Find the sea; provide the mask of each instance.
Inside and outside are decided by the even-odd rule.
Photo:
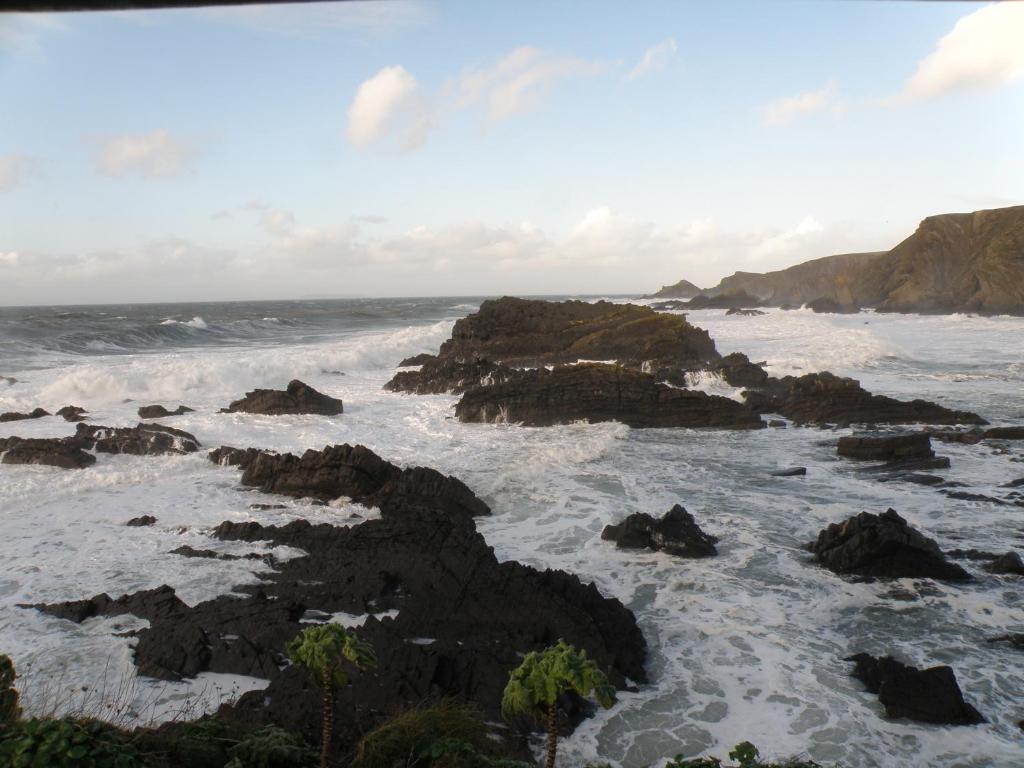
[[[1024,629],[1024,579],[990,575],[964,562],[980,578],[962,585],[911,579],[854,583],[815,566],[804,547],[822,527],[863,511],[879,513],[891,507],[946,549],[1024,550],[1024,508],[1011,504],[951,499],[932,487],[877,480],[836,457],[834,441],[850,429],[789,428],[747,431],[632,429],[616,422],[540,428],[459,423],[453,416],[454,396],[392,394],[381,388],[407,355],[437,351],[457,319],[476,310],[483,298],[445,298],[0,308],[0,412],[80,405],[98,425],[135,425],[141,404],[188,405],[195,412],[162,421],[195,434],[206,448],[229,445],[296,452],[338,443],[361,443],[399,465],[426,465],[461,478],[495,513],[476,524],[499,558],[573,572],[632,609],[649,644],[649,681],[584,723],[559,746],[563,766],[602,761],[626,768],[657,765],[676,755],[725,755],[738,741],[751,740],[767,758],[801,755],[845,767],[1006,768],[1024,766],[1024,651],[988,639]],[[195,717],[268,682],[216,673],[175,684],[135,676],[130,632],[145,624],[131,617],[96,618],[77,625],[17,606],[170,586],[189,604],[230,592],[270,567],[257,560],[191,559],[168,553],[183,545],[235,554],[264,550],[253,544],[213,541],[208,534],[220,521],[351,523],[349,505],[272,499],[286,509],[253,510],[254,493],[240,490],[237,470],[211,465],[202,453],[161,458],[101,455],[93,467],[79,471],[37,466],[0,466],[0,650],[14,657],[29,712],[83,711],[127,724]],[[742,350],[777,376],[825,370],[856,378],[873,393],[926,400],[978,412],[994,424],[1024,424],[1024,318],[877,314],[829,315],[770,309],[761,317],[727,316],[723,310],[690,311],[687,319],[710,332],[722,354]],[[850,654],[890,655],[917,667],[950,664],[966,697],[989,721],[974,727],[942,727],[885,718],[881,703],[851,676]],[[618,551],[600,538],[601,529],[635,511],[661,515],[678,502],[719,540],[719,557],[686,561],[659,553]],[[1024,476],[1024,444],[987,442],[977,445],[935,444],[953,463],[939,474],[972,493],[1006,499],[1005,483]],[[218,410],[256,387],[282,388],[294,377],[344,401],[345,413],[336,417],[223,414]],[[52,437],[73,434],[76,425],[48,417],[0,424],[0,436]],[[700,376],[692,386],[731,398],[740,393],[714,376]],[[774,477],[772,471],[806,466],[804,477]],[[128,518],[156,516],[151,527],[125,527]],[[302,554],[278,547],[281,559]]]

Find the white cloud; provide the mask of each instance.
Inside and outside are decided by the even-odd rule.
[[[647,49],[639,61],[627,75],[627,80],[633,80],[647,74],[664,70],[673,61],[677,53],[677,44],[673,38],[669,38]]]
[[[171,135],[168,131],[161,129],[144,134],[128,135],[108,138],[102,141],[95,159],[97,172],[107,176],[121,178],[134,175],[146,178],[167,178],[175,176],[189,168],[199,153],[193,141]]]
[[[0,155],[0,192],[11,190],[23,182],[35,172],[36,163],[33,158],[26,155],[14,154]]]
[[[356,147],[365,148],[389,138],[395,140],[401,150],[412,150],[422,145],[431,127],[430,109],[421,94],[416,79],[401,66],[390,66],[382,69],[361,84],[348,111],[348,138]]]
[[[531,46],[522,46],[502,57],[489,67],[465,70],[447,89],[451,96],[451,107],[455,109],[464,108],[478,103],[483,105],[488,119],[498,121],[537,107],[550,92],[556,83],[567,78],[599,74],[607,69],[607,65],[602,62],[549,54]]]
[[[808,215],[799,222],[793,229],[765,236],[750,249],[748,260],[755,261],[790,255],[797,251],[810,240],[814,240],[816,236],[825,232],[825,228],[812,216]],[[820,255],[830,255],[824,252]]]
[[[999,2],[979,9],[959,19],[950,32],[939,40],[934,50],[918,64],[917,69],[890,103],[906,103],[936,98],[951,92],[981,89],[1002,85],[1024,77],[1024,2]]]
[[[825,85],[818,89],[779,99],[768,104],[764,108],[764,118],[766,123],[770,125],[784,125],[790,123],[799,118],[831,108],[834,114],[838,116],[845,112],[845,106],[839,99],[839,89],[836,80],[829,80]]]
[[[0,53],[21,54],[38,54],[41,50],[40,39],[47,33],[58,32],[66,28],[59,14],[41,13],[0,13]]]

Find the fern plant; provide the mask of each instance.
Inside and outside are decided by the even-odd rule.
[[[595,662],[587,657],[586,651],[579,650],[560,639],[557,644],[539,653],[533,652],[527,654],[520,666],[511,672],[509,680],[504,690],[501,706],[502,714],[506,719],[519,715],[527,715],[540,719],[546,716],[548,742],[545,768],[554,768],[557,749],[557,700],[561,694],[572,691],[585,698],[591,696],[603,707],[610,708],[615,700],[615,691]]]
[[[323,691],[322,711],[323,723],[320,766],[327,768],[333,725],[333,687],[347,684],[348,676],[343,665],[346,661],[359,669],[365,669],[376,665],[376,659],[371,646],[337,623],[310,626],[295,637],[286,647],[290,659],[295,663],[306,668],[313,674]]]

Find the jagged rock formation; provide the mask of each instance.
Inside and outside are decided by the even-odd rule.
[[[320,392],[298,380],[291,380],[284,391],[264,389],[257,389],[247,393],[245,397],[231,403],[223,412],[241,412],[266,415],[303,414],[336,415],[343,413],[343,404],[342,400],[331,397]]]
[[[41,408],[37,408],[32,411],[27,413],[15,412],[8,412],[0,413],[0,423],[23,420],[41,418],[52,414]]]
[[[828,299],[841,306],[873,307],[882,312],[940,313],[961,312],[1024,314],[1024,205],[958,214],[943,214],[925,218],[913,234],[887,252],[837,255],[813,260],[783,270],[761,274],[737,272],[706,293],[713,296],[745,291],[771,304],[803,304],[819,299]]]
[[[515,375],[515,369],[481,359],[462,362],[448,358],[441,358],[431,355],[417,356],[419,371],[400,371],[383,387],[388,391],[418,394],[439,394],[446,393],[461,394],[474,387],[502,382]]]
[[[869,692],[877,694],[886,711],[887,716],[893,718],[907,718],[919,722],[950,725],[973,725],[986,722],[984,717],[964,699],[953,670],[948,666],[939,666],[921,670],[903,664],[890,657],[875,658],[863,652],[847,658],[857,664],[850,675],[862,681]]]
[[[60,416],[66,421],[71,422],[79,422],[85,420],[87,412],[84,408],[71,405],[63,407],[57,411],[55,415]]]
[[[659,520],[646,513],[635,513],[628,516],[623,522],[606,526],[602,531],[601,538],[615,542],[619,549],[650,549],[681,557],[700,558],[717,555],[716,543],[719,539],[702,531],[688,510],[677,504]]]
[[[683,279],[671,285],[663,286],[655,293],[647,298],[680,299],[689,299],[702,293],[700,288],[687,280]]]
[[[14,465],[20,464],[35,465],[45,465],[68,469],[82,469],[95,463],[96,457],[83,449],[81,445],[69,438],[58,439],[26,438],[14,436],[0,439],[0,463]]]
[[[616,421],[635,427],[711,427],[737,429],[757,429],[765,426],[759,416],[742,404],[731,399],[667,385],[650,374],[616,366],[591,363],[557,367],[551,370],[539,369],[513,371],[501,382],[466,390],[455,409],[456,417],[463,422],[504,422],[535,426],[549,426],[583,420],[593,422]]]
[[[839,524],[832,524],[820,532],[816,540],[807,545],[818,563],[838,574],[850,574],[867,577],[900,578],[930,578],[955,581],[972,579],[970,575],[960,566],[948,561],[936,542],[908,525],[894,510],[890,509],[880,515],[863,512]]]
[[[239,586],[237,593],[188,607],[167,586],[114,599],[109,596],[35,607],[77,622],[93,616],[131,613],[149,620],[150,627],[139,631],[133,657],[140,674],[167,679],[190,677],[207,670],[269,678],[270,686],[219,710],[220,718],[256,726],[272,723],[316,740],[320,722],[320,690],[304,669],[285,664],[284,645],[311,622],[323,622],[340,612],[368,616],[357,632],[375,648],[378,667],[351,675],[350,684],[336,690],[336,707],[347,715],[335,721],[336,757],[386,716],[435,698],[458,697],[476,705],[488,718],[499,719],[501,695],[509,674],[525,653],[545,647],[560,638],[586,650],[619,688],[629,679],[644,682],[646,645],[631,612],[616,600],[603,597],[594,586],[562,571],[541,571],[513,562],[500,563],[473,524],[471,506],[486,514],[486,505],[454,479],[476,504],[468,504],[456,494],[437,494],[439,473],[432,470],[401,470],[363,448],[341,446],[321,452],[325,458],[343,453],[360,458],[346,487],[362,488],[364,467],[376,478],[389,477],[395,492],[374,491],[365,500],[380,504],[381,518],[346,528],[298,520],[278,528],[251,523],[222,522],[214,536],[225,541],[262,542],[299,548],[308,554],[282,562],[258,585]],[[286,461],[258,451],[247,472],[281,466],[280,479],[294,474],[295,456]],[[576,706],[567,699],[561,706],[571,710]]]
[[[951,410],[924,400],[901,401],[867,392],[854,379],[837,377],[827,371],[796,377],[788,376],[781,379],[770,379],[762,390],[745,391],[746,402],[758,413],[778,413],[798,423],[813,424],[817,423],[932,424],[985,424],[984,419],[974,413]]]

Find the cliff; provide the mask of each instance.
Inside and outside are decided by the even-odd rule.
[[[671,285],[661,287],[656,293],[652,294],[649,298],[675,298],[688,299],[693,297],[702,293],[701,289],[691,282],[684,279],[677,282]]]

